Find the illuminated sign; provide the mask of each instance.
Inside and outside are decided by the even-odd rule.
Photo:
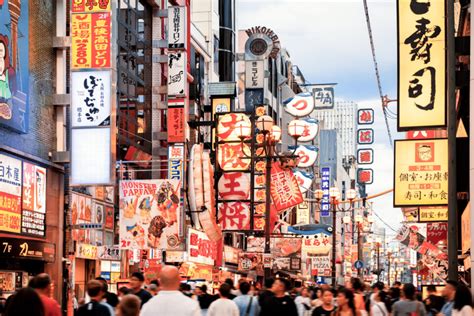
[[[170,145],[168,149],[168,179],[183,181],[184,177],[184,145]]]
[[[304,93],[300,93],[291,98],[287,99],[288,100],[283,101],[285,111],[293,116],[298,117],[303,117],[309,115],[315,109],[314,99],[311,93],[306,92]]]
[[[21,239],[17,238],[0,238],[0,242],[1,246],[0,251],[0,257],[9,259],[14,258],[19,259],[42,260],[48,262],[55,262],[55,246],[53,243],[49,243],[38,241]]]
[[[246,88],[255,89],[259,89],[264,88],[264,60],[255,60],[253,61],[246,61],[245,66],[245,84]]]
[[[217,257],[217,253],[218,251],[217,247],[217,243],[211,242],[205,233],[200,231],[195,230],[190,228],[188,231],[188,237],[187,241],[188,245],[188,261],[205,264],[213,265]]]
[[[313,182],[314,178],[314,174],[295,169],[293,173],[299,185],[300,190],[302,194],[306,193],[307,191],[311,186]]]
[[[249,203],[243,202],[230,202],[228,203],[220,203],[218,208],[219,210],[219,222],[223,230],[248,230],[250,227],[250,207]]]
[[[225,200],[244,200],[249,198],[250,192],[250,173],[234,172],[229,172],[222,174],[218,182],[218,194],[220,199]]]
[[[425,205],[446,205],[448,201],[448,144],[447,139],[433,139],[429,140],[400,140],[395,142],[395,161],[394,184],[394,206],[397,207]]]
[[[431,127],[446,127],[446,66],[445,1],[435,0],[421,2],[410,0],[398,0],[398,103],[398,130],[420,129]]]
[[[316,163],[318,156],[319,151],[317,147],[312,145],[298,145],[297,147],[293,146],[288,146],[288,150],[291,151],[295,151],[295,155],[299,156],[298,167],[303,168],[310,167],[312,166]]]
[[[330,215],[330,192],[329,194],[330,188],[330,182],[331,172],[329,167],[325,167],[321,168],[321,189],[323,192],[323,197],[321,203],[321,210],[320,208],[321,213],[321,217],[326,217]]]
[[[317,135],[319,131],[319,127],[318,120],[317,120],[313,118],[304,118],[299,120],[298,119],[298,124],[300,124],[304,127],[303,134],[298,138],[298,142],[308,142],[314,140],[314,139]]]
[[[447,221],[448,219],[448,211],[447,207],[420,207],[419,210],[419,221],[422,222],[440,222]]]
[[[187,73],[186,52],[175,51],[177,52],[168,52],[168,96],[185,96],[187,77]]]

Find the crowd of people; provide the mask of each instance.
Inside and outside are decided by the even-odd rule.
[[[138,272],[132,274],[129,281],[129,287],[120,287],[117,295],[108,291],[107,281],[100,277],[87,283],[87,297],[74,301],[74,315],[79,316],[243,316],[412,316],[474,316],[472,296],[470,290],[463,284],[450,280],[442,287],[442,295],[439,295],[436,287],[431,285],[427,287],[427,293],[424,298],[413,284],[401,284],[397,282],[390,289],[380,281],[369,287],[355,277],[346,286],[334,289],[329,286],[292,288],[289,280],[282,278],[268,279],[262,287],[245,279],[241,279],[235,287],[230,278],[219,286],[217,295],[209,294],[206,284],[192,288],[190,284],[182,282],[177,268],[173,266],[163,266],[159,279],[153,281],[145,287],[143,274]],[[52,282],[47,274],[42,273],[32,278],[27,287],[19,290],[5,301],[0,301],[2,316],[62,316],[59,304],[51,297]]]

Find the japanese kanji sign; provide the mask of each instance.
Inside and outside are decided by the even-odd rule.
[[[245,71],[245,82],[246,88],[254,89],[257,88],[264,88],[264,61],[262,60],[255,60],[251,61],[246,61],[245,66],[246,66]]]
[[[219,116],[217,128],[217,136],[219,141],[236,141],[240,140],[238,136],[238,131],[236,128],[237,123],[243,121],[249,126],[251,126],[250,120],[245,114],[239,113],[230,113],[220,116]]]
[[[288,208],[293,207],[303,202],[303,197],[300,191],[298,182],[297,181],[291,170],[282,169],[279,163],[273,163],[271,170],[271,184],[270,191],[272,198],[274,206],[278,212]]]
[[[408,0],[398,0],[398,104],[398,130],[419,129],[430,127],[446,127],[446,68],[445,1],[441,0],[420,1]]]
[[[359,165],[372,164],[374,159],[373,155],[374,157],[373,149],[367,148],[363,148],[365,149],[358,149],[357,152],[357,161]]]
[[[359,129],[357,132],[357,143],[360,144],[372,144],[374,141],[374,130],[372,129]]]
[[[73,13],[95,12],[110,11],[111,9],[111,0],[73,0],[71,5],[71,9]]]
[[[244,170],[248,169],[250,165],[250,159],[246,159],[245,155],[250,156],[250,147],[246,144],[242,145],[238,143],[227,143],[223,144],[219,144],[218,149],[218,156],[217,158],[220,168],[225,171]]]
[[[181,144],[175,144],[169,145],[168,152],[168,179],[183,181],[184,179],[184,146]]]
[[[218,246],[216,242],[211,242],[205,233],[194,229],[189,228],[188,231],[187,247],[188,251],[188,261],[210,265],[214,265],[214,263],[217,258]]]
[[[23,177],[22,200],[22,233],[25,234],[40,237],[44,237],[45,233],[46,194],[46,169],[29,163],[23,162]]]
[[[88,71],[84,72],[71,72],[72,88],[72,98],[71,121],[72,127],[87,127],[110,126],[111,100],[111,75],[110,71]]]
[[[313,145],[297,145],[297,147],[293,146],[288,146],[288,150],[291,151],[295,151],[295,155],[299,156],[298,164],[297,166],[301,168],[304,168],[313,166],[316,162],[318,157],[319,151],[318,147],[317,147]]]
[[[187,75],[186,64],[186,52],[176,51],[178,52],[169,52],[168,57],[168,96],[185,96]]]
[[[168,107],[167,119],[168,141],[170,143],[184,143],[185,139],[185,123],[186,125],[184,113],[185,109],[184,107]]]
[[[72,14],[71,20],[72,54],[72,62],[71,64],[73,69],[96,68],[107,68],[111,67],[111,12],[101,12],[99,13],[78,13]]]
[[[168,8],[168,47],[171,49],[186,49],[187,38],[186,37],[186,7],[182,6],[172,6]]]
[[[419,221],[422,222],[440,222],[447,221],[448,219],[448,211],[447,207],[420,207],[419,210]]]
[[[372,184],[373,182],[373,170],[371,169],[359,168],[357,171],[357,180],[359,184]]]
[[[249,203],[241,202],[232,202],[228,203],[223,203],[219,204],[219,222],[223,230],[248,230],[250,227],[250,209]]]
[[[225,200],[245,200],[249,198],[250,194],[250,173],[234,172],[229,172],[222,174],[218,182],[218,194],[220,199]]]
[[[448,144],[447,139],[433,139],[429,140],[403,140],[395,141],[395,161],[394,184],[394,206],[398,207],[424,205],[446,205],[448,202],[448,152],[447,154]]]
[[[315,103],[315,108],[318,109],[328,109],[333,108],[335,103],[335,99],[334,84],[326,84],[322,85],[314,85],[313,88],[313,92]]]
[[[330,182],[331,172],[329,167],[324,167],[322,168],[321,169],[321,189],[323,192],[323,197],[321,203],[321,214],[320,212],[321,217],[325,217],[329,216],[330,212]]]
[[[21,229],[21,207],[22,185],[22,161],[0,153],[0,231],[4,231],[16,233],[20,233]]]
[[[358,112],[358,125],[370,125],[374,123],[374,110],[369,108],[365,109],[359,109]]]

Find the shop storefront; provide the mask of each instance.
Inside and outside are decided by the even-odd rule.
[[[50,274],[55,288],[54,297],[60,297],[63,281],[61,275],[63,268],[62,264],[63,216],[63,176],[61,168],[47,161],[37,160],[29,155],[22,156],[20,152],[0,151],[0,241],[1,245],[0,254],[0,286],[7,295],[28,284],[29,279],[36,274],[44,272]]]

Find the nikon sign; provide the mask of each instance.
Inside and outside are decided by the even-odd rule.
[[[269,57],[276,58],[277,55],[281,48],[279,37],[269,28],[260,26],[256,26],[246,30],[246,32],[249,37],[246,43],[245,47],[246,59],[254,60],[257,59],[265,59]]]

